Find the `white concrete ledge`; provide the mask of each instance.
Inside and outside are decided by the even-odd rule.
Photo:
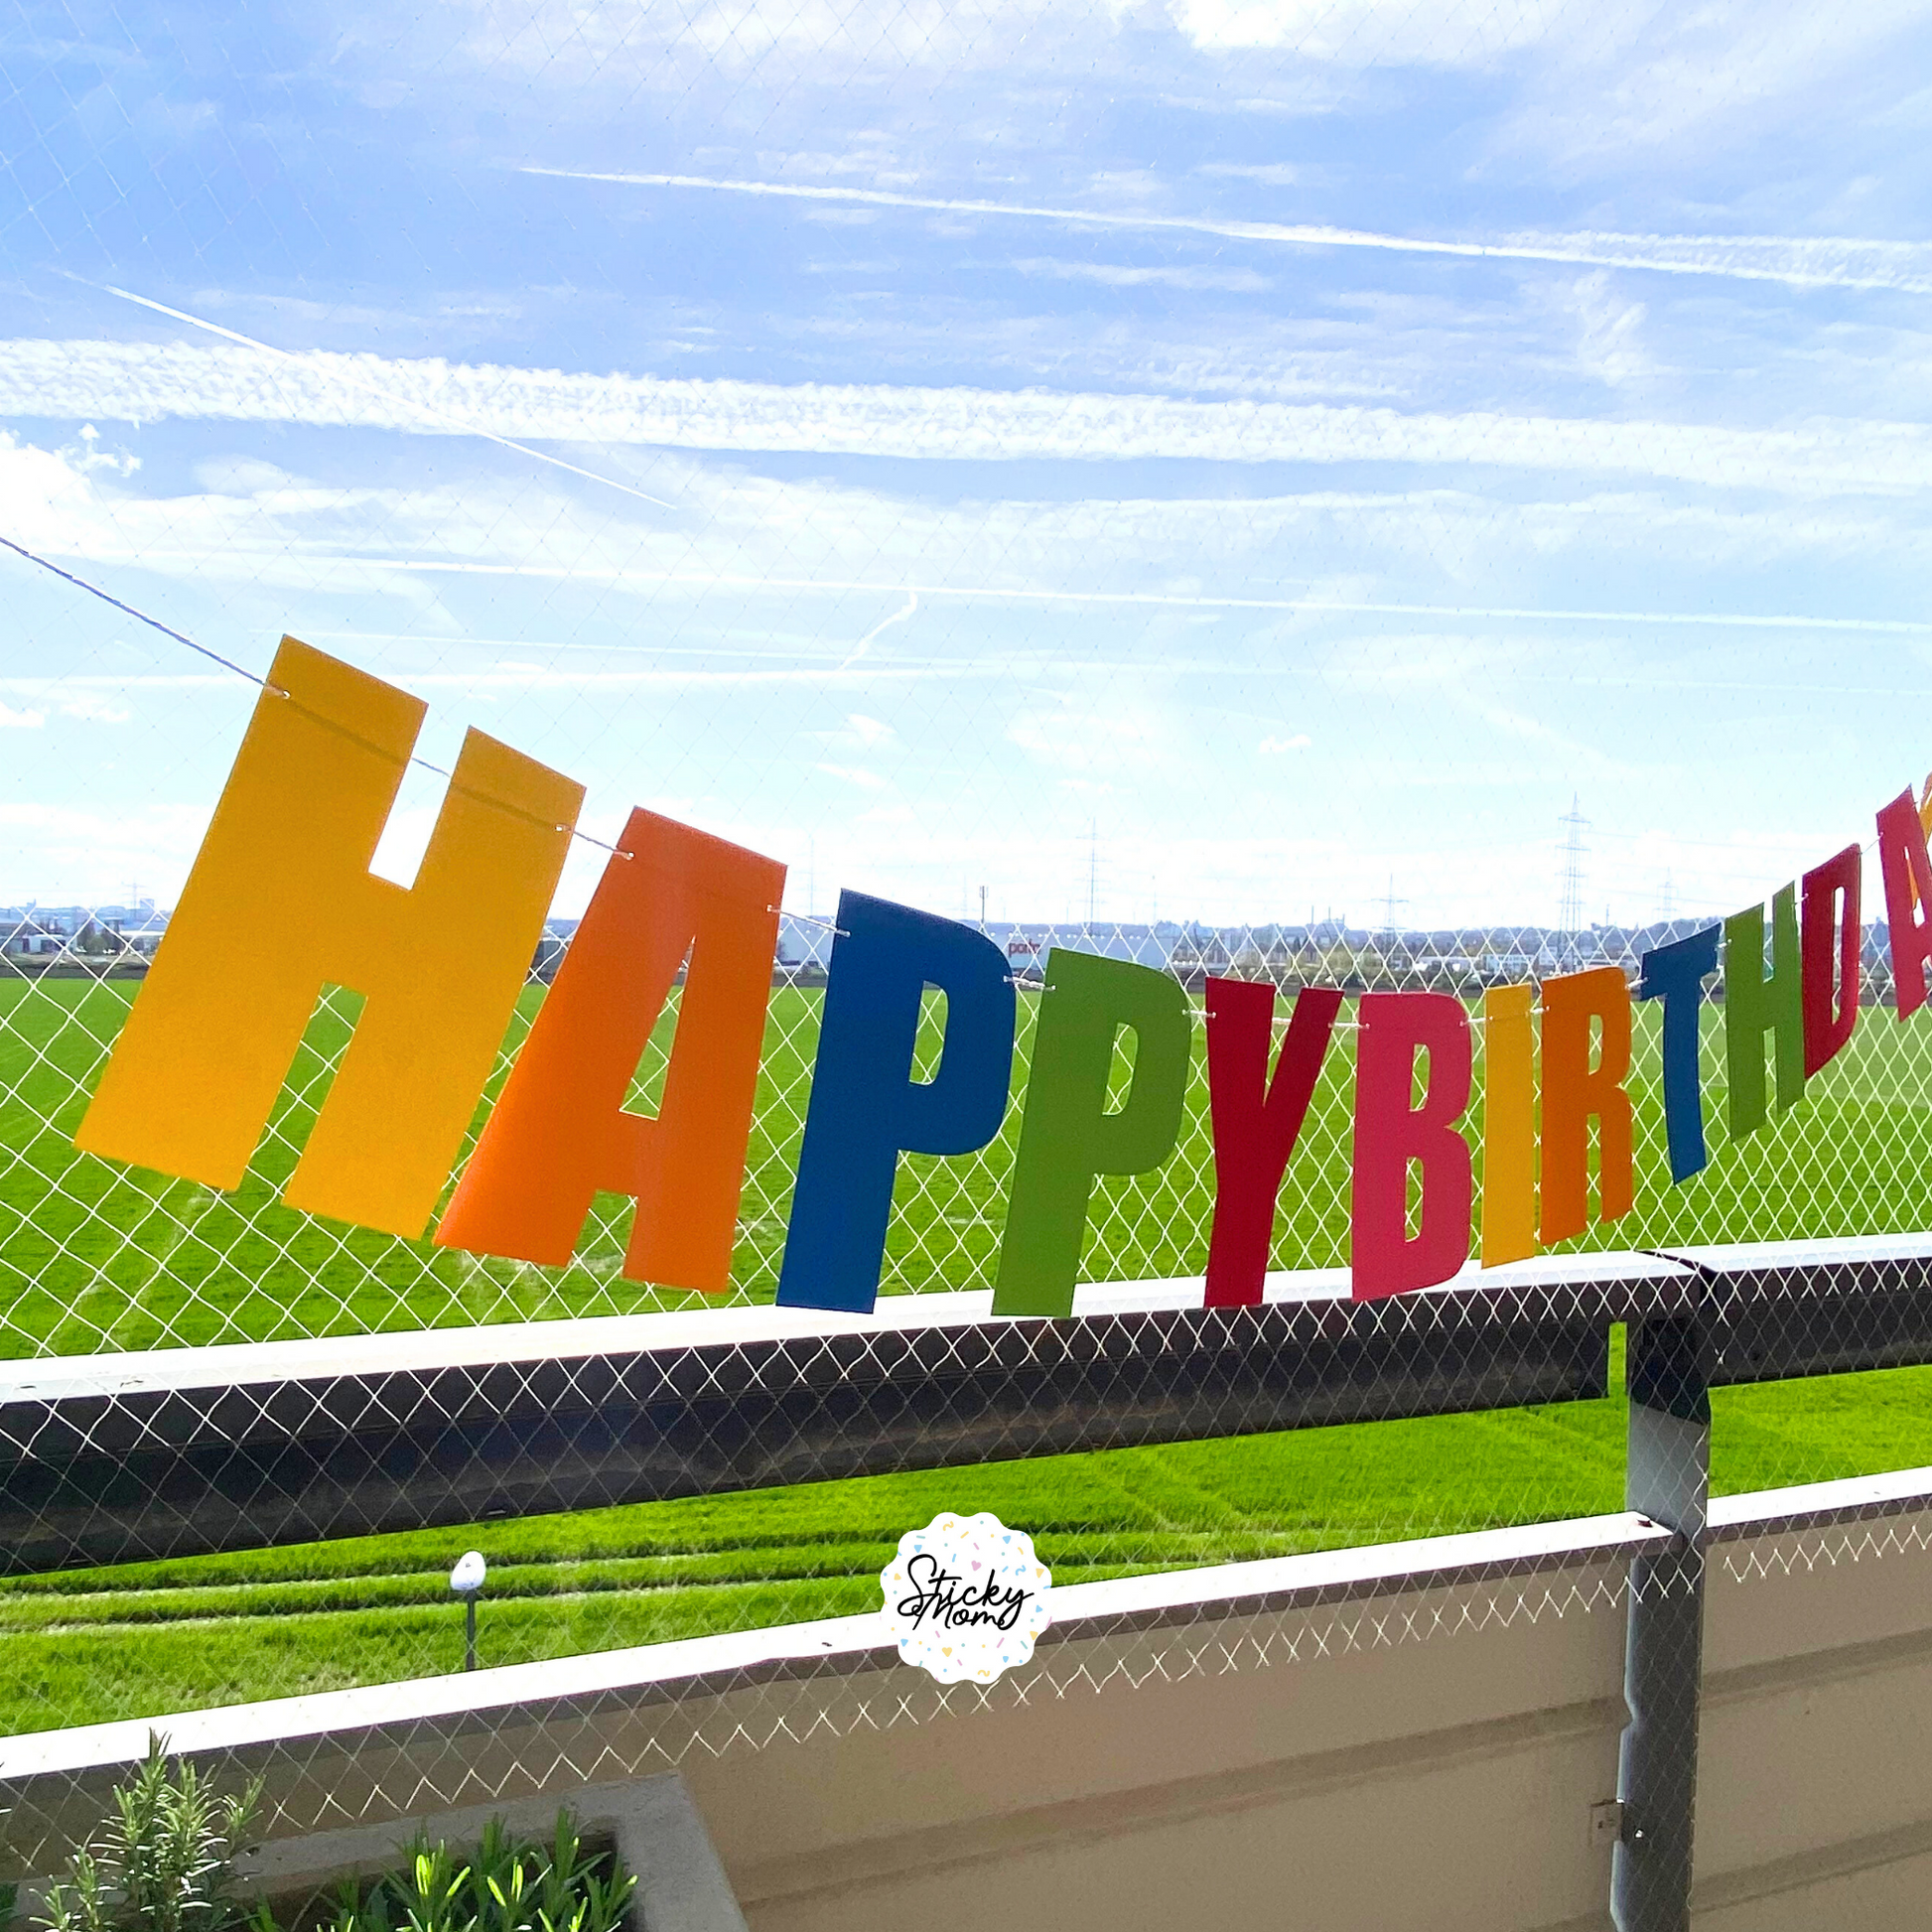
[[[1811,1268],[1921,1260],[1932,1261],[1932,1235],[1922,1231],[1879,1235],[1666,1247],[1654,1252],[1720,1272],[1788,1268]]]
[[[157,1729],[181,1752],[207,1752],[611,1694],[673,1697],[685,1686],[838,1668],[848,1671],[893,1668],[897,1658],[877,1614],[863,1614],[581,1655],[462,1674],[0,1738],[0,1778],[15,1779],[102,1768],[137,1760]],[[1616,1560],[1671,1544],[1672,1532],[1633,1513],[1616,1514],[1177,1571],[1056,1587],[1046,1644],[1081,1640],[1109,1626],[1203,1620],[1421,1591]],[[1932,1467],[1715,1499],[1710,1510],[1708,1541],[1724,1543],[1932,1508]]]
[[[978,1325],[993,1322],[992,1290],[888,1295],[865,1316],[746,1304],[641,1314],[451,1327],[281,1341],[47,1357],[0,1363],[0,1403],[108,1397],[545,1360],[572,1360],[604,1355]],[[1670,1260],[1644,1253],[1545,1256],[1484,1271],[1470,1262],[1443,1293],[1680,1281],[1687,1271]],[[1196,1310],[1204,1306],[1202,1277],[1082,1284],[1075,1292],[1074,1314],[1084,1316]],[[1267,1304],[1347,1301],[1351,1290],[1348,1270],[1271,1273],[1263,1286]]]
[[[1932,1467],[1918,1467],[1875,1475],[1836,1480],[1713,1499],[1709,1507],[1705,1542],[1711,1544],[1767,1537],[1783,1533],[1932,1509]]]
[[[157,1730],[181,1753],[203,1753],[615,1695],[663,1701],[722,1682],[820,1673],[829,1665],[846,1674],[897,1667],[897,1650],[875,1613],[579,1655],[560,1659],[244,1705],[0,1738],[0,1780],[104,1769],[137,1761]],[[1626,1513],[1143,1576],[1060,1587],[1052,1591],[1053,1618],[1041,1645],[1081,1640],[1123,1626],[1249,1616],[1273,1610],[1406,1594],[1621,1559],[1672,1542],[1672,1531]]]

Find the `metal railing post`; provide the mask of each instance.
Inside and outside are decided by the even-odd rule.
[[[1618,1785],[1621,1824],[1612,1857],[1611,1912],[1619,1932],[1689,1932],[1704,1623],[1704,1536],[1709,1498],[1710,1408],[1700,1321],[1693,1315],[1634,1321],[1629,1330],[1626,1377],[1629,1395],[1626,1507],[1679,1533],[1672,1549],[1633,1560],[1628,1600],[1624,1690],[1630,1718],[1621,1737]]]

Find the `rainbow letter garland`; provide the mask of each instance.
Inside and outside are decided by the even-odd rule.
[[[475,731],[469,733],[414,887],[402,889],[368,871],[424,715],[417,700],[285,637],[172,920],[74,1140],[81,1150],[224,1189],[239,1184],[325,981],[364,994],[362,1015],[283,1198],[295,1207],[416,1239],[426,1234],[509,1021],[582,806],[581,786]],[[779,863],[639,809],[628,822],[434,1238],[472,1252],[564,1266],[600,1188],[636,1199],[624,1276],[714,1295],[727,1289],[785,877]],[[971,1154],[1001,1131],[1011,1081],[1018,1004],[999,948],[966,925],[849,891],[842,895],[778,1295],[786,1306],[864,1312],[874,1307],[898,1156]],[[1058,948],[1048,955],[995,1293],[996,1313],[1069,1314],[1095,1178],[1156,1170],[1175,1149],[1192,1051],[1192,1022],[1178,981],[1144,966]],[[1708,981],[1723,968],[1729,1138],[1753,1135],[1847,1045],[1860,1015],[1861,850],[1852,845],[1772,896],[1767,971],[1763,904],[1643,956],[1635,997],[1662,1002],[1662,1078],[1671,1183],[1690,1180],[1709,1159],[1698,1077],[1699,1019]],[[1531,985],[1487,989],[1481,1265],[1496,1266],[1584,1233],[1589,1223],[1588,1146],[1597,1143],[1596,1220],[1614,1222],[1634,1204],[1630,987],[1614,965],[1543,980],[1539,1070]],[[1462,1001],[1434,991],[1359,997],[1351,1201],[1352,1293],[1365,1300],[1444,1283],[1469,1260],[1472,1232],[1472,1026]],[[1209,979],[1206,1045],[1217,1188],[1204,1294],[1208,1307],[1259,1303],[1279,1190],[1336,1030],[1340,991],[1303,989],[1272,1071],[1273,987]],[[1903,791],[1876,815],[1898,1019],[1925,1005],[1932,958],[1931,811]],[[624,1091],[683,964],[686,978],[659,1115],[647,1121],[623,1110]],[[914,1077],[914,1047],[926,986],[947,996],[941,1062],[929,1083]],[[1114,1041],[1135,1035],[1134,1077],[1119,1107],[1106,1106]],[[1420,1225],[1409,1232],[1410,1170],[1422,1173]]]

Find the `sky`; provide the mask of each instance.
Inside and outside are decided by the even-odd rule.
[[[1586,817],[1585,909],[1619,922],[1737,909],[1852,840],[1932,764],[1932,610],[1924,596],[1932,483],[1931,3],[1248,0],[600,4],[6,5],[0,35],[0,534],[252,672],[289,631],[428,700],[422,756],[444,765],[474,726],[580,778],[595,838],[642,803],[783,859],[789,908],[829,914],[841,886],[995,919],[1392,920],[1421,926],[1555,920],[1565,812]],[[170,898],[184,877],[254,698],[249,682],[12,552],[0,552],[0,902]],[[406,880],[439,804],[441,779],[411,771],[378,865]],[[581,910],[604,855],[579,844],[557,909]]]

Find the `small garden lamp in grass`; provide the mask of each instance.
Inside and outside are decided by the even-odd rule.
[[[453,1568],[450,1578],[451,1589],[464,1600],[466,1619],[466,1644],[465,1671],[477,1670],[477,1605],[486,1575],[486,1564],[481,1553],[472,1551],[465,1554]]]

